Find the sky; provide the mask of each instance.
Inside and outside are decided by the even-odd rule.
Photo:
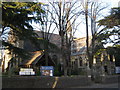
[[[110,10],[112,7],[116,7],[120,6],[118,3],[119,1],[120,3],[120,0],[94,0],[94,1],[106,3],[106,4],[110,6],[105,10],[104,11],[103,15],[104,13],[104,16],[109,14]],[[80,28],[76,31],[75,36],[75,37],[82,38],[80,37],[85,37],[86,35],[86,31],[85,27],[86,29],[85,25],[85,21],[83,24],[82,22],[78,28]],[[45,3],[43,2],[52,1],[59,1],[57,0],[37,0],[39,1]],[[34,28],[39,29],[39,25],[37,25],[34,23],[31,24],[35,27]],[[57,29],[54,33],[58,34],[58,30]],[[79,0],[82,1],[86,1],[84,0]],[[70,0],[66,0],[68,1]],[[83,21],[82,19],[81,21]],[[103,5],[103,7],[104,7],[104,6]],[[83,17],[84,17],[84,16],[83,15]],[[103,18],[103,17],[102,16],[102,18]],[[89,23],[90,23],[90,22],[89,21]],[[36,27],[37,27],[38,28],[36,28]],[[90,32],[89,33],[90,35]]]
[[[103,16],[106,16],[109,15],[110,9],[114,7],[118,7],[119,5],[118,2],[120,2],[120,0],[94,0],[94,1],[106,3],[102,5],[107,5],[109,7],[104,10],[104,9],[102,14],[103,14]],[[80,26],[78,27],[78,30],[76,31],[76,33],[75,33],[75,37],[77,37],[77,38],[85,37],[86,36],[86,29],[85,29],[86,27],[85,27],[85,21],[82,18],[81,21],[84,21],[83,23],[80,24]],[[39,0],[41,2],[45,3],[45,2],[47,2],[48,0]],[[39,26],[35,24],[32,25],[39,28]],[[58,34],[58,30],[55,31],[54,33]],[[58,1],[58,0],[49,0],[49,1]],[[90,30],[89,30],[89,35],[91,34]],[[101,17],[100,19],[104,18],[104,17]],[[81,0],[81,1],[85,1],[85,0]],[[82,17],[84,17],[83,15]],[[91,23],[89,22],[89,24]],[[66,0],[69,1],[69,0]],[[89,28],[90,29],[90,27]],[[92,0],[93,1],[93,0]],[[104,7],[104,6],[103,7]],[[37,29],[37,28],[36,28]]]
[[[111,7],[120,6],[120,4],[119,6],[120,2],[119,5],[118,3],[120,0],[110,0],[109,2],[111,3]]]
[[[99,19],[101,19],[110,14],[110,12],[111,8],[120,6],[120,0],[95,0],[97,1],[105,3],[103,6],[104,8],[104,5],[108,5],[108,9],[107,7],[101,14],[104,16]],[[84,23],[81,23],[80,26],[79,26],[77,31],[76,32],[74,37],[81,38],[82,37],[86,37],[86,33],[85,20],[84,21],[83,19]],[[111,46],[113,45],[113,43],[109,43],[103,46],[106,46],[104,47]],[[47,2],[48,0],[39,0],[41,2]],[[57,30],[53,33],[58,34],[58,30]],[[90,26],[89,29],[89,36],[91,34],[90,30]],[[50,0],[48,1],[58,1],[56,0]],[[39,26],[34,24],[34,26],[38,27]],[[66,0],[68,1],[70,0]],[[83,1],[85,0],[81,0]],[[82,21],[82,20],[81,19],[81,21]],[[90,23],[90,22],[89,21],[89,23]]]
[[[109,15],[110,9],[114,7],[118,7],[118,3],[120,0],[95,0],[100,2],[100,1],[107,4],[106,5],[108,5],[108,8],[106,8],[105,10],[103,10],[103,16],[106,16]],[[76,37],[85,37],[86,36],[86,32],[85,29],[86,27],[85,27],[85,24],[82,24],[81,27],[84,27],[82,28],[83,30],[78,30],[78,32],[77,31],[75,35]],[[91,32],[90,32],[90,30],[89,30],[89,36]],[[101,18],[104,18],[104,17],[101,17]],[[103,6],[104,7],[104,6]],[[90,22],[89,22],[90,23]],[[90,28],[89,28],[90,29]]]

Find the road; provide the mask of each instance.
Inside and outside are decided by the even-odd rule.
[[[95,83],[89,86],[85,86],[75,87],[72,88],[120,88],[120,85],[119,87],[118,83],[105,84],[97,84]]]

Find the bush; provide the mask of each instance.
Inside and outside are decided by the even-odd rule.
[[[80,69],[76,69],[71,71],[71,75],[85,75],[86,73],[84,70]]]
[[[13,69],[13,73],[16,75],[19,75],[20,67],[14,67]]]
[[[8,72],[2,72],[2,76],[8,76]]]
[[[71,75],[78,75],[78,70],[72,70],[71,73]]]
[[[36,77],[37,76],[41,76],[40,69],[38,68],[33,69],[35,70]]]
[[[59,76],[63,75],[63,71],[60,70],[60,66],[61,68],[60,64],[55,67],[54,68],[54,76]]]

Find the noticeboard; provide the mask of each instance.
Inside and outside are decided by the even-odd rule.
[[[116,74],[120,74],[120,67],[116,67]]]
[[[40,68],[41,76],[53,76],[53,70],[54,70],[53,66],[41,66]]]

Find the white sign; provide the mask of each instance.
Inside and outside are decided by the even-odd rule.
[[[21,68],[19,74],[20,75],[35,75],[35,73],[32,68]]]

